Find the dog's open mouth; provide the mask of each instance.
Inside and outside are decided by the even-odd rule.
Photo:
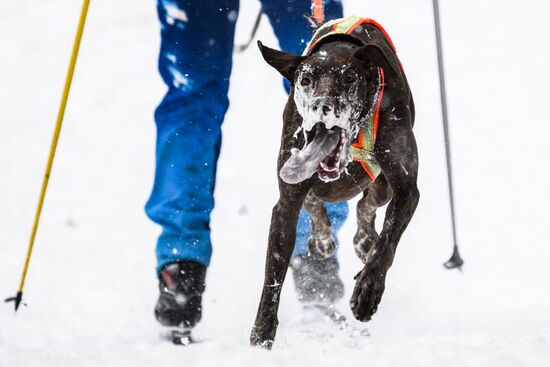
[[[328,182],[338,179],[344,168],[349,150],[348,143],[349,139],[348,134],[345,130],[339,127],[334,127],[328,130],[323,123],[317,123],[310,131],[306,132],[306,144],[302,150],[296,150],[290,158],[285,163],[281,169],[280,176],[284,181],[290,184],[295,184],[310,178],[316,172],[321,180]]]
[[[331,181],[338,179],[340,175],[343,162],[341,156],[345,153],[344,148],[347,143],[346,131],[338,127],[334,127],[335,130],[339,130],[340,135],[338,143],[331,153],[324,159],[320,162],[318,166],[316,171],[320,179],[326,182]]]

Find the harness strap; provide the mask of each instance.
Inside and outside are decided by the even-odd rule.
[[[354,161],[359,162],[373,183],[380,173],[381,169],[373,153],[377,135],[379,121],[380,107],[383,96],[384,88],[384,73],[382,68],[378,68],[378,78],[377,89],[373,97],[373,103],[365,117],[358,125],[363,126],[363,127],[359,133],[358,141],[350,146],[350,152]]]
[[[359,162],[373,183],[381,171],[380,167],[374,155],[374,148],[377,136],[380,110],[384,89],[384,74],[383,69],[377,67],[378,73],[377,72],[376,89],[372,99],[372,103],[366,115],[358,124],[362,127],[359,132],[358,141],[350,146],[350,151],[354,161]],[[395,47],[389,35],[381,25],[372,19],[353,16],[344,18],[331,20],[317,29],[307,46],[303,54],[305,56],[310,55],[324,38],[336,34],[345,34],[360,40],[363,44],[367,44],[368,40],[364,39],[364,32],[355,32],[361,26],[370,24],[380,30],[389,43],[393,51],[396,52]]]
[[[396,54],[396,49],[388,33],[379,23],[372,19],[355,16],[350,16],[345,18],[335,19],[327,22],[317,29],[306,47],[303,53],[304,56],[310,54],[315,48],[321,40],[328,36],[336,34],[344,34],[352,36],[360,40],[364,43],[362,39],[353,33],[356,28],[362,25],[371,24],[380,30],[388,41],[394,52]]]

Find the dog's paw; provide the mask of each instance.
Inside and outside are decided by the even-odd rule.
[[[369,234],[365,231],[361,230],[358,230],[353,239],[354,249],[357,256],[365,265],[368,262],[371,256],[374,255],[374,245],[378,239],[378,235],[376,232]]]
[[[312,236],[308,241],[308,246],[310,254],[315,258],[323,260],[328,258],[332,256],[336,249],[336,245],[334,240],[332,236],[327,238],[316,238]]]
[[[360,321],[369,321],[376,312],[384,291],[385,289],[385,279],[387,270],[381,265],[371,261],[355,276],[356,284],[350,302],[350,307],[355,318]]]
[[[251,333],[250,338],[250,345],[253,347],[267,349],[267,350],[271,350],[274,342],[274,338],[265,337],[261,335],[263,333],[254,327]]]

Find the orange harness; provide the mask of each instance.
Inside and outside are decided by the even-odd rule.
[[[359,133],[358,141],[350,146],[350,150],[354,161],[359,162],[373,183],[381,171],[378,163],[373,153],[378,129],[381,102],[383,97],[384,87],[384,70],[378,67],[377,85],[372,104],[364,119],[358,124],[363,127]],[[395,47],[391,39],[382,26],[372,19],[351,16],[349,17],[337,19],[327,22],[317,29],[302,55],[306,56],[312,53],[321,40],[328,36],[339,34],[343,34],[351,36],[367,46],[369,39],[364,39],[360,36],[368,36],[367,32],[357,28],[369,24],[373,25],[382,32],[389,42],[395,53]]]

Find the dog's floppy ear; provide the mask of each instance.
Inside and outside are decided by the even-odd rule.
[[[267,63],[276,69],[280,74],[291,82],[293,82],[295,72],[298,66],[301,62],[307,58],[306,56],[295,55],[281,51],[275,50],[265,46],[258,40],[258,46],[261,52],[263,57]]]
[[[354,53],[354,57],[358,59],[367,64],[368,67],[381,67],[387,75],[397,75],[399,72],[398,66],[393,62],[390,61],[383,50],[379,46],[371,44],[361,48]]]

